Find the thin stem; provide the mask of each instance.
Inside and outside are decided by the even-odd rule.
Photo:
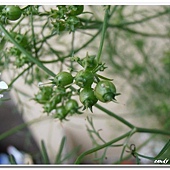
[[[117,119],[118,120],[132,129],[136,127],[121,117],[112,112],[101,106],[97,104],[94,106],[99,109],[105,113]]]
[[[135,129],[135,132],[146,133],[152,133],[164,135],[170,135],[170,132],[168,131],[161,130],[157,129],[152,129],[144,128],[136,127],[121,117],[112,112],[101,106],[97,104],[94,106],[99,109],[109,115],[115,118],[132,129]]]
[[[154,160],[156,158],[152,157],[151,157],[139,154],[140,153],[135,153],[135,155],[136,155],[143,158],[151,160]]]
[[[14,30],[21,22],[25,17],[23,15],[23,17],[19,19],[19,21],[15,24],[11,30],[11,31],[15,31]]]
[[[131,33],[140,35],[141,36],[148,37],[152,37],[155,38],[153,37],[158,38],[168,38],[168,34],[160,34],[148,33],[142,32],[135,30],[125,27],[118,27],[118,29],[120,29],[124,31],[127,31]]]
[[[114,14],[116,10],[119,6],[117,5],[115,6],[114,7],[110,13],[110,16],[108,17],[110,17]]]
[[[135,155],[136,155],[143,158],[153,160],[157,159],[161,156],[167,151],[170,146],[170,140],[169,140],[158,154],[157,156],[153,157],[151,157],[139,154],[140,153],[135,153]]]
[[[103,21],[102,33],[101,37],[100,44],[97,56],[97,62],[99,63],[101,55],[104,42],[106,32],[107,28],[108,20],[109,16],[108,18],[109,14],[108,15],[110,8],[110,7],[109,5],[105,11],[104,22]]]
[[[30,65],[19,74],[16,76],[18,77],[16,77],[12,80],[8,86],[11,87],[16,80],[28,70],[34,65],[32,64]]]
[[[57,164],[61,163],[62,154],[66,140],[66,137],[64,136],[61,141],[58,153],[56,157],[55,164]]]
[[[120,158],[120,162],[122,162],[124,153],[128,143],[132,135],[136,132],[136,128],[134,128],[129,135],[126,140],[126,141],[123,146],[122,152]]]
[[[139,146],[137,149],[138,150],[142,148],[148,144],[156,135],[155,133],[154,135],[153,135]],[[122,158],[122,161],[127,160],[131,157],[131,154],[128,155]],[[120,163],[120,160],[119,160],[115,162],[112,163],[116,164]]]
[[[168,39],[169,37],[168,38],[168,33],[166,34],[161,34],[151,33],[143,32],[136,30],[134,30],[124,26],[111,24],[108,24],[108,28],[116,28],[121,30],[124,31],[139,35],[144,37],[161,38]],[[87,29],[98,29],[98,28],[100,24],[98,24],[91,26],[87,27]]]
[[[82,159],[86,156],[97,151],[109,146],[118,141],[121,140],[126,137],[130,135],[131,133],[131,131],[128,132],[121,136],[108,142],[104,144],[91,149],[84,152],[79,156],[78,157],[75,162],[75,164],[80,164]]]
[[[159,17],[168,13],[170,13],[170,10],[168,9],[164,11],[151,16],[149,16],[139,20],[129,22],[125,22],[118,25],[120,26],[124,26],[138,24],[148,21],[155,18]]]
[[[166,131],[157,129],[150,129],[144,128],[136,127],[136,132],[145,133],[150,133],[164,135],[168,135],[169,136],[170,135],[170,131]]]
[[[87,125],[87,130],[91,136],[93,138],[94,138],[92,134],[93,133],[104,143],[106,143],[106,141],[100,136],[99,131],[96,130],[93,123],[93,119],[89,117],[87,117],[87,121],[88,121],[92,129],[92,130],[88,128],[88,127]],[[94,142],[98,145],[96,141]]]
[[[79,48],[74,51],[74,55],[75,54],[80,51],[80,50],[84,48],[92,42],[98,35],[101,31],[101,29],[99,29],[99,31],[89,40]],[[62,59],[56,59],[58,60],[46,61],[41,60],[42,63],[52,63],[60,61]],[[63,60],[70,57],[72,54],[73,53],[69,53],[68,55],[62,57]]]
[[[157,14],[142,18],[142,19],[134,21],[119,23],[121,24],[109,24],[109,26],[116,27],[122,27],[130,25],[140,24],[147,21],[157,18],[163,15],[165,15],[169,13],[170,13],[170,10],[168,9],[165,10],[165,11],[158,13]],[[92,23],[99,25],[101,24],[101,21],[92,21],[94,20],[89,21],[89,19],[87,22],[87,19],[81,18],[81,21],[87,23],[85,22]],[[96,28],[96,25],[95,26]]]
[[[94,34],[90,40],[89,40],[79,48],[74,51],[74,54],[78,52],[82,49],[83,49],[88,45],[98,36],[101,31],[101,29],[99,29],[95,35]],[[66,56],[66,57],[70,56],[70,54]]]
[[[44,164],[50,164],[49,156],[48,155],[46,147],[47,148],[45,145],[45,144],[43,140],[41,140],[41,153],[43,158]]]
[[[74,56],[74,46],[75,36],[75,32],[72,33],[71,48],[71,52],[69,53],[71,53],[71,57]]]
[[[5,35],[18,49],[27,56],[30,61],[34,63],[47,73],[53,77],[55,76],[55,74],[41,63],[38,59],[35,58],[24,49],[21,45],[17,43],[9,33],[0,22],[0,28]]]
[[[36,47],[36,41],[34,28],[33,19],[32,6],[30,9],[31,13],[30,18],[31,29],[32,33],[33,47],[34,47],[35,53],[36,58],[38,58],[38,51]]]

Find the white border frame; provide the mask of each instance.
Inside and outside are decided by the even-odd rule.
[[[10,1],[0,0],[0,5],[29,5],[54,5],[58,4],[60,5],[71,4],[78,5],[82,4],[87,5],[170,5],[170,0],[161,0],[163,1],[157,0],[143,0],[139,1],[135,0],[105,0],[107,1],[101,0],[83,0],[85,1],[79,0],[28,0],[30,1],[22,0],[16,0]]]

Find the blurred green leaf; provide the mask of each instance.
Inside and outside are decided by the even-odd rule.
[[[55,164],[59,164],[63,161],[61,161],[62,157],[62,154],[66,140],[66,137],[64,136],[61,141],[58,153],[56,157],[56,158]]]
[[[50,164],[50,162],[49,158],[45,144],[43,140],[41,140],[41,152],[44,164]]]
[[[13,155],[10,154],[9,157],[9,162],[12,164],[17,164],[17,163]]]
[[[169,149],[170,145],[170,140],[169,140],[162,149],[159,153],[159,154],[154,158],[157,159],[160,157]]]

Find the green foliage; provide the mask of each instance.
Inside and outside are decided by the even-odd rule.
[[[88,118],[88,122],[87,131],[93,143],[93,148],[84,152],[77,157],[75,163],[80,164],[86,155],[95,153],[95,157],[93,161],[100,164],[105,162],[107,151],[112,147],[121,147],[122,151],[120,155],[119,164],[125,157],[125,152],[128,147],[129,155],[136,158],[136,163],[140,164],[142,158],[153,160],[168,153],[169,141],[155,157],[151,157],[140,154],[135,145],[130,145],[130,139],[136,133],[147,133],[159,135],[169,136],[170,119],[169,92],[170,94],[169,77],[170,66],[169,35],[170,23],[169,16],[170,10],[169,6],[164,6],[140,8],[140,6],[100,6],[66,5],[47,6],[39,5],[28,5],[23,7],[15,6],[0,6],[0,72],[7,70],[12,70],[14,74],[9,85],[11,91],[15,85],[15,82],[21,77],[25,80],[25,84],[32,86],[39,83],[37,87],[35,95],[30,97],[43,108],[43,112],[56,118],[65,123],[68,118],[75,115],[83,114],[85,109],[89,109],[96,108],[112,118],[118,120],[122,125],[126,125],[130,130],[108,141],[103,138],[96,129],[92,119]],[[158,128],[147,128],[139,127],[129,122],[126,118],[107,109],[107,102],[116,101],[115,97],[120,94],[126,96],[126,91],[130,86],[130,90],[127,105],[128,110],[133,116],[138,115],[142,117],[147,117],[148,122],[154,116],[159,122]],[[66,137],[63,137],[56,158],[55,164],[61,164],[78,151],[79,147],[75,148],[63,158],[62,154],[65,146]],[[48,149],[47,149],[43,140],[41,143],[41,152],[44,164],[50,164]],[[21,125],[7,132],[0,135],[1,140],[10,135],[25,127],[25,125]],[[119,78],[123,80],[123,84],[113,83],[113,79]],[[103,154],[99,157],[96,152],[102,150]],[[166,143],[167,137],[159,139]],[[108,72],[111,75],[105,76]],[[114,143],[121,141],[121,144]],[[100,106],[100,102],[105,105]],[[11,159],[11,163],[15,161]],[[100,144],[96,141],[99,140]]]

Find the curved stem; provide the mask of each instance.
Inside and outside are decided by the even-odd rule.
[[[24,16],[22,16],[17,23],[14,23],[16,24],[12,27],[11,31],[15,31],[13,30],[21,23],[24,18]]]
[[[97,104],[94,106],[99,109],[109,115],[117,119],[118,120],[132,129],[136,127],[130,123],[123,118],[110,111],[103,107]]]
[[[38,59],[34,57],[29,53],[19,44],[13,39],[9,33],[0,22],[0,28],[5,35],[18,49],[27,56],[30,61],[34,63],[38,66],[43,70],[53,77],[55,76],[55,74],[41,63]]]
[[[122,151],[119,162],[122,162],[124,153],[128,143],[132,135],[136,132],[136,128],[134,128],[135,129],[132,129],[131,133],[130,133],[128,137],[127,135],[127,138],[125,142],[124,143]]]
[[[92,153],[102,149],[109,146],[118,141],[121,140],[126,137],[130,135],[131,133],[131,131],[128,132],[121,136],[106,143],[102,145],[100,145],[96,147],[86,151],[87,152],[83,152],[80,156],[79,155],[75,162],[75,164],[80,164],[82,159],[86,156]]]

